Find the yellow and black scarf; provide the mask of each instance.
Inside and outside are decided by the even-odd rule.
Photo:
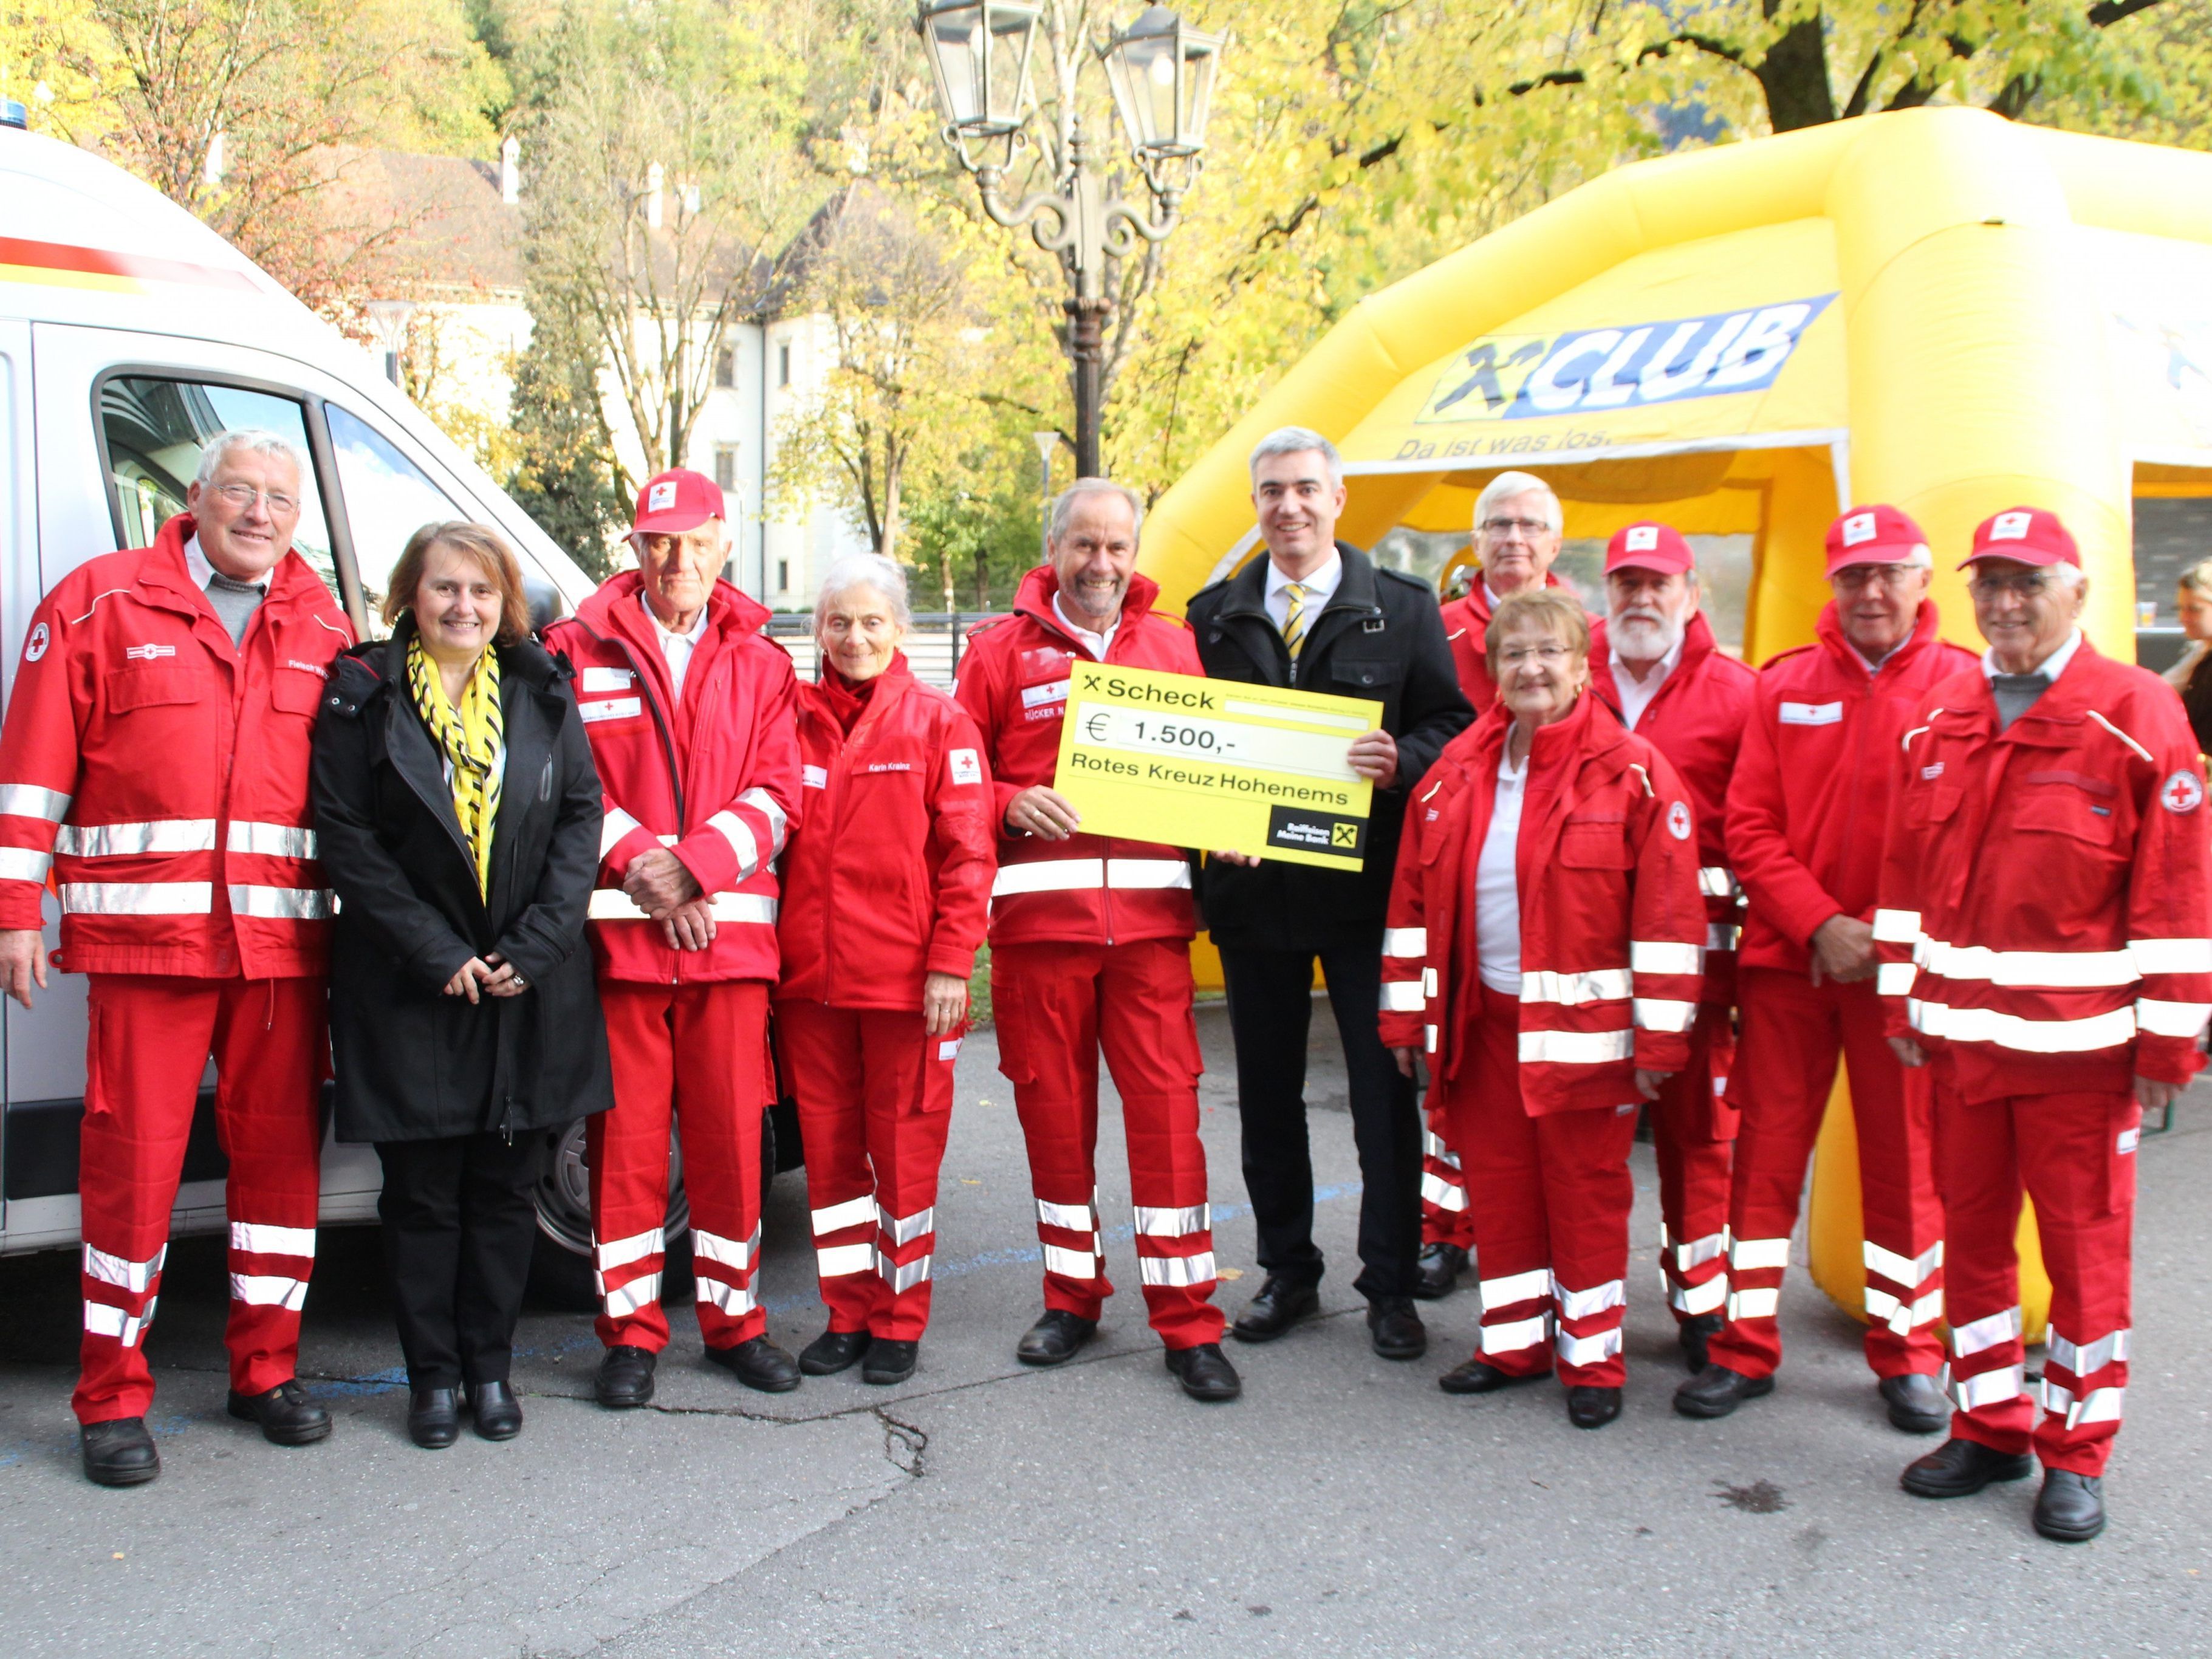
[[[407,654],[407,679],[415,705],[447,759],[456,817],[473,854],[481,895],[488,899],[492,842],[501,799],[503,738],[500,670],[495,650],[484,650],[472,671],[457,708],[447,696],[441,676],[416,635],[410,640]]]

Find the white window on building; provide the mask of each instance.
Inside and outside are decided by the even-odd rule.
[[[737,348],[733,342],[726,341],[719,348],[716,354],[714,383],[717,388],[733,389],[737,385]]]
[[[792,347],[787,342],[779,346],[778,386],[782,388],[788,388],[792,381]]]
[[[788,594],[791,586],[790,572],[790,562],[787,557],[777,561],[777,587],[780,593]]]
[[[735,445],[718,444],[714,449],[713,475],[716,485],[726,492],[735,489],[738,483],[738,447]]]

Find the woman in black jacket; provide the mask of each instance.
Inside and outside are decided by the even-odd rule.
[[[608,1053],[583,924],[599,856],[602,793],[563,663],[527,638],[528,611],[514,557],[494,532],[461,522],[418,530],[395,568],[383,612],[393,635],[339,658],[314,735],[313,791],[322,864],[340,900],[331,961],[331,1019],[339,1138],[375,1143],[385,1172],[380,1212],[410,1389],[410,1435],[425,1448],[451,1445],[465,1402],[483,1437],[512,1438],[523,1419],[508,1383],[511,1348],[534,1237],[534,1133],[611,1105]]]

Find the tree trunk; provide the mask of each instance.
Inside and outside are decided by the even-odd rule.
[[[1778,133],[1832,122],[1838,118],[1828,80],[1822,15],[1818,10],[1791,25],[1776,41],[1753,72],[1763,88],[1772,131]],[[1767,12],[1771,15],[1777,0],[1767,0]]]

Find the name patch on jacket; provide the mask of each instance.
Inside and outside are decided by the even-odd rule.
[[[1780,723],[1808,726],[1822,726],[1840,723],[1843,713],[1843,703],[1839,701],[1823,704],[1784,702],[1779,705],[1778,717]]]
[[[955,785],[980,785],[982,777],[978,752],[975,749],[959,748],[947,751],[951,781]]]
[[[804,787],[826,789],[829,779],[827,769],[813,765],[804,765],[802,769],[802,782]]]
[[[580,717],[586,723],[638,716],[643,712],[641,697],[631,696],[596,702],[580,702],[578,707]]]
[[[1056,681],[1023,688],[1020,696],[1025,712],[1024,718],[1031,720],[1043,718],[1054,708],[1065,704],[1071,688],[1071,679],[1063,678]]]
[[[326,680],[329,677],[327,669],[320,665],[296,659],[288,659],[286,665],[290,668],[307,672]]]
[[[617,667],[588,666],[580,671],[580,690],[584,693],[626,691],[632,688],[635,677],[633,671]]]
[[[887,773],[902,773],[913,771],[914,768],[910,763],[871,763],[866,769],[871,774]]]
[[[175,646],[150,643],[125,648],[126,659],[141,659],[149,661],[163,657],[173,657],[177,654]]]

